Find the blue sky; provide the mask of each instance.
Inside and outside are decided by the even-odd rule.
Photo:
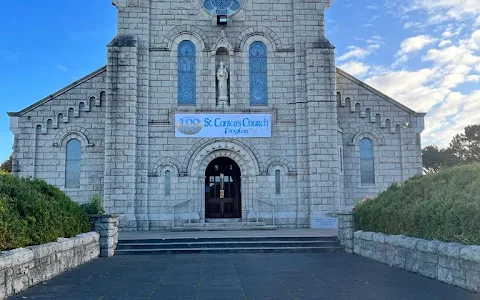
[[[336,47],[337,65],[353,75],[365,81],[390,96],[418,111],[429,112],[422,143],[446,146],[454,134],[461,132],[466,125],[480,123],[480,1],[476,0],[335,0],[327,11],[326,24],[327,36]],[[9,131],[9,120],[5,112],[19,110],[51,94],[68,84],[91,72],[106,63],[106,45],[116,34],[116,10],[109,0],[76,0],[48,1],[24,0],[3,2],[0,17],[0,103],[0,161],[6,159],[11,152],[12,136]]]

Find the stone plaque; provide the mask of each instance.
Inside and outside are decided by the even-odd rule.
[[[318,229],[337,229],[338,227],[338,219],[336,218],[326,218],[318,217],[315,217],[311,218],[311,228]]]

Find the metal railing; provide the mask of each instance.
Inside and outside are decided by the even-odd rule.
[[[265,200],[259,199],[258,198],[258,202],[261,202],[271,206],[272,208],[272,226],[275,226],[275,214],[276,204],[274,204]],[[258,206],[257,220],[257,224],[259,220],[258,214],[260,213],[260,210]]]
[[[175,213],[175,208],[186,203],[188,203],[188,223],[191,223],[191,204],[193,200],[191,199],[189,200],[185,200],[171,206],[173,211],[172,226],[172,230],[174,229],[175,225],[175,217],[176,211]]]

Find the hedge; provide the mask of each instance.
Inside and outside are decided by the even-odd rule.
[[[480,164],[472,164],[446,169],[437,173],[414,177],[400,185],[395,184],[375,198],[360,202],[355,208],[355,216],[358,229],[395,235],[399,234],[431,240],[438,240],[446,242],[457,242],[469,245],[480,245]]]
[[[74,202],[59,189],[41,180],[32,180],[19,178],[11,175],[4,174],[0,174],[0,250],[8,250],[16,248],[56,241],[58,237],[71,237],[81,233],[90,231],[91,227],[90,220],[86,213],[78,204]]]

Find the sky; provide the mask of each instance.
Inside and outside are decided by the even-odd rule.
[[[422,145],[447,146],[453,136],[462,132],[465,126],[480,123],[480,0],[334,0],[326,15],[326,36],[336,48],[337,66],[418,112],[427,112],[425,131],[422,136]],[[9,119],[5,112],[18,111],[51,94],[78,79],[106,64],[106,46],[116,34],[116,10],[111,4],[111,0],[73,0],[51,1],[24,0],[20,1],[5,1],[0,12],[0,122],[0,162],[10,156],[13,138],[9,130]]]

